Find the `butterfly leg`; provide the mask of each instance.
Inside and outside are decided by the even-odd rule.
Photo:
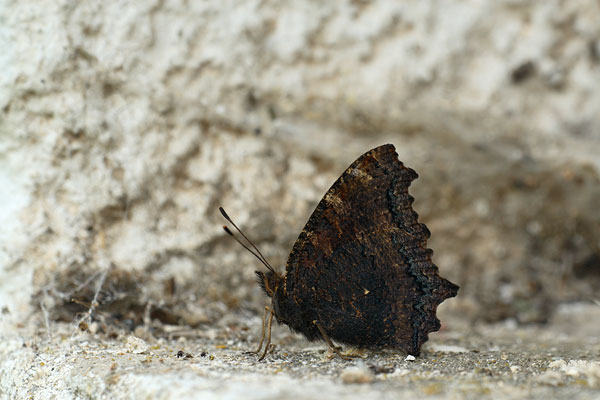
[[[325,331],[321,325],[317,320],[313,320],[313,324],[318,328],[323,338],[326,342],[331,350],[336,354],[342,359],[347,360],[351,360],[352,358],[342,354],[339,347],[334,345],[334,344]]]
[[[266,332],[267,334],[267,338],[263,354],[262,355],[259,359],[258,361],[262,361],[265,357],[269,349],[271,340],[271,334],[272,322],[274,314],[273,310],[267,306],[265,308],[265,313],[264,317],[266,318],[266,314],[267,312],[271,313],[269,315]],[[264,327],[264,323],[263,325],[263,339],[265,334]],[[262,346],[262,338],[261,341],[260,345]],[[260,346],[258,350],[260,351]]]
[[[265,337],[265,330],[267,319],[267,313],[269,312],[270,308],[266,305],[265,308],[263,315],[262,324],[262,330],[261,337],[258,348],[255,351],[255,353],[259,354],[261,350]]]

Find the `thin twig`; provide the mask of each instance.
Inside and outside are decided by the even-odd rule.
[[[147,302],[144,312],[143,320],[144,324],[144,327],[146,330],[149,329],[149,325],[151,324],[151,312],[153,305],[154,305],[152,300],[151,300]]]
[[[47,310],[44,304],[42,299],[40,302],[40,307],[42,311],[44,318],[45,323],[47,331],[48,339],[50,342],[52,339],[49,318]],[[46,293],[45,293],[46,295],[48,294]]]
[[[110,266],[104,270],[100,275],[98,282],[98,284],[89,308],[86,314],[77,321],[76,326],[76,330],[82,322],[87,320],[90,324],[92,319],[92,315],[98,305],[98,297],[106,278]]]

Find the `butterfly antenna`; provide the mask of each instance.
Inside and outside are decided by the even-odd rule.
[[[236,236],[234,234],[227,226],[223,226],[223,228],[227,234],[228,234],[233,237],[236,241],[248,251],[252,254],[271,271],[273,271],[272,267],[256,253],[246,245]]]
[[[271,266],[255,244],[249,239],[231,219],[222,207],[219,207],[219,210],[225,219],[235,227],[235,228],[240,234],[253,248],[256,252],[251,249],[238,238],[227,226],[223,226],[224,231],[231,236],[241,245],[263,263],[271,272],[275,272],[272,266]]]

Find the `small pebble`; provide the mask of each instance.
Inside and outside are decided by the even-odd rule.
[[[563,375],[556,371],[549,370],[535,377],[534,380],[539,383],[549,386],[558,386],[563,384]]]
[[[147,352],[147,351],[149,347],[147,343],[143,340],[137,337],[133,336],[128,336],[125,343],[126,351],[129,353],[141,354]]]
[[[373,382],[374,378],[374,374],[369,368],[365,367],[350,367],[341,372],[341,377],[342,381],[347,384],[362,384],[369,383]]]

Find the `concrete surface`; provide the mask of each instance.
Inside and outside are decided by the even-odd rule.
[[[445,321],[442,332],[432,334],[420,357],[414,358],[392,351],[367,351],[351,361],[345,361],[327,354],[325,343],[309,343],[281,327],[274,330],[275,350],[262,362],[247,351],[256,347],[260,321],[258,317],[248,318],[240,315],[235,323],[225,327],[205,327],[195,330],[172,329],[169,337],[157,339],[149,333],[152,329],[140,329],[134,334],[124,334],[112,339],[79,331],[69,324],[51,324],[52,339],[48,339],[42,320],[34,333],[29,325],[15,330],[19,335],[3,336],[0,346],[0,396],[4,398],[117,399],[140,398],[167,399],[183,398],[246,399],[296,399],[332,398],[349,399],[374,398],[404,399],[429,397],[443,399],[546,399],[551,398],[600,399],[600,339],[597,333],[597,322],[600,318],[600,306],[576,304],[562,307],[549,326],[518,327],[513,321],[499,324],[470,326],[458,320]]]

